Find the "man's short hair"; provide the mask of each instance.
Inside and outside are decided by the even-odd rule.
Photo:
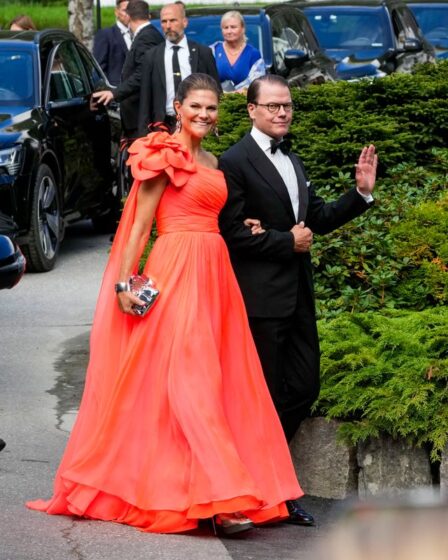
[[[134,21],[139,20],[149,20],[150,18],[149,7],[148,3],[143,0],[130,0],[125,12],[129,15],[130,19]]]
[[[174,6],[178,6],[181,10],[181,16],[182,18],[186,18],[186,9],[185,4],[183,1],[177,0],[177,1],[163,5],[160,11],[160,14],[166,8],[168,8]]]
[[[255,104],[258,100],[261,84],[264,83],[282,85],[290,90],[289,84],[286,79],[281,76],[273,74],[266,74],[252,81],[248,88],[247,93],[247,103]]]

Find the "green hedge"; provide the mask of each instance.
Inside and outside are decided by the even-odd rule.
[[[406,439],[418,445],[430,445],[432,460],[438,460],[448,441],[448,308],[438,308],[417,312],[390,311],[379,313],[344,314],[332,320],[319,322],[322,354],[322,390],[314,410],[330,418],[345,419],[339,434],[354,443],[385,433]]]

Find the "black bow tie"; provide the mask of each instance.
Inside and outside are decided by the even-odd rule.
[[[282,138],[284,139],[278,140],[272,139],[270,145],[271,143],[271,153],[274,155],[279,148],[281,152],[286,155],[290,152],[291,148],[291,140],[287,138]]]

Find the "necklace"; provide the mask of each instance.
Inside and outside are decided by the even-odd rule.
[[[232,51],[226,43],[223,44],[228,55],[234,56],[240,53],[244,48],[246,44],[244,41],[237,49],[233,50]]]

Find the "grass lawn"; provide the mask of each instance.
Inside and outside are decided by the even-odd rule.
[[[30,16],[35,23],[38,29],[42,29],[51,27],[68,29],[68,23],[67,5],[55,6],[43,6],[38,2],[31,4],[23,4],[19,2],[9,2],[5,5],[2,5],[0,12],[0,28],[7,29],[10,21],[19,14],[26,14]],[[113,7],[105,7],[101,9],[102,23],[102,27],[106,27],[112,25],[115,20]]]
[[[67,2],[63,5],[42,6],[41,2],[37,0],[35,2],[26,4],[12,0],[6,3],[6,0],[0,0],[1,5],[0,16],[0,29],[7,29],[10,21],[19,14],[26,14],[30,16],[35,23],[38,29],[42,29],[51,27],[68,29]],[[102,7],[101,12],[101,27],[107,27],[113,25],[115,20],[113,7]],[[151,11],[159,9],[162,5],[153,4],[149,2]],[[191,7],[205,7],[207,5],[191,4]],[[96,16],[94,11],[94,20],[96,26]],[[230,4],[228,9],[233,9]],[[96,0],[93,2],[95,7]]]

